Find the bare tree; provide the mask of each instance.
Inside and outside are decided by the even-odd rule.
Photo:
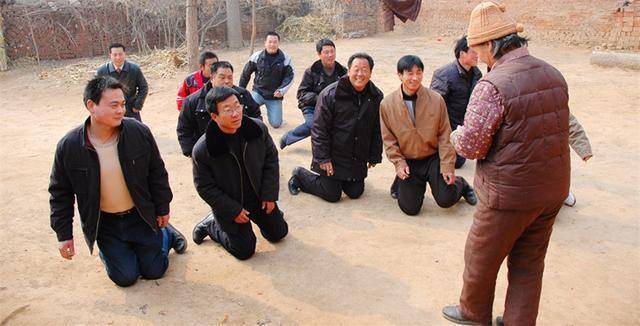
[[[252,55],[254,51],[255,46],[256,32],[256,15],[255,0],[251,1],[252,8],[251,6],[252,20],[252,27],[251,40],[250,51],[249,55]]]
[[[240,13],[240,9],[239,4],[237,0],[226,0],[227,24],[227,36],[228,44],[230,48],[239,48],[243,46],[243,40],[241,24]]]
[[[193,70],[197,70],[198,66],[197,59],[198,54],[197,11],[197,0],[186,0],[186,29],[187,49],[188,63],[189,67]]]
[[[6,53],[5,45],[5,41],[3,32],[4,28],[4,20],[2,15],[0,13],[0,71],[6,71],[8,68],[8,59]]]

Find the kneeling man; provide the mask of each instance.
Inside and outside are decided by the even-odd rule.
[[[73,232],[74,196],[77,202],[85,240],[92,253],[94,242],[98,244],[100,255],[110,279],[119,286],[131,286],[140,277],[151,279],[162,278],[168,266],[168,252],[172,247],[179,255],[186,250],[187,243],[182,235],[169,224],[170,203],[172,198],[167,172],[152,134],[148,127],[132,118],[125,118],[125,86],[113,77],[103,76],[90,80],[84,91],[84,103],[90,115],[85,122],[68,132],[57,145],[49,186],[51,214],[51,226],[57,236],[61,257],[71,260],[75,253]]]
[[[409,215],[417,215],[422,207],[427,181],[435,200],[440,207],[446,208],[456,204],[462,196],[470,205],[475,205],[477,201],[474,191],[462,177],[456,177],[454,168],[456,153],[449,140],[450,128],[446,104],[440,95],[422,85],[424,64],[417,56],[407,55],[398,60],[397,70],[401,83],[400,88],[384,98],[380,106],[380,122],[383,141],[387,157],[395,165],[396,175],[391,194],[398,199],[398,204],[402,211]]]
[[[203,135],[194,146],[192,158],[193,164],[194,183],[199,194],[212,208],[212,213],[194,227],[193,239],[196,244],[202,243],[207,236],[220,244],[231,254],[242,261],[249,258],[255,253],[256,239],[250,221],[254,222],[259,228],[262,235],[270,242],[277,242],[288,234],[288,226],[276,204],[279,190],[279,170],[278,153],[265,125],[260,120],[243,116],[243,108],[238,99],[240,94],[230,87],[215,87],[209,91],[205,98],[206,106],[212,119]]]

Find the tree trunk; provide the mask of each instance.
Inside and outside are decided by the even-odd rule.
[[[189,67],[193,70],[198,70],[198,36],[197,29],[198,31],[197,20],[197,0],[186,0],[186,29],[187,49],[188,63]]]
[[[6,53],[6,46],[4,37],[3,33],[4,25],[3,17],[0,13],[0,71],[6,71],[8,68],[8,59]]]
[[[256,32],[256,17],[255,0],[252,0],[252,29],[251,40],[250,51],[249,55],[252,55],[254,51],[255,46]]]
[[[226,0],[226,7],[227,19],[226,23],[227,27],[227,38],[229,47],[237,49],[243,46],[243,40],[241,24],[240,11],[239,2],[236,0]]]

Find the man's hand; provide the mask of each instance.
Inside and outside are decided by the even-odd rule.
[[[369,169],[374,167],[378,164],[374,163],[368,163],[368,167]]]
[[[583,160],[585,162],[586,162],[594,155],[588,155],[584,157]]]
[[[410,169],[406,162],[407,161],[403,161],[397,165],[395,169],[396,169],[396,174],[400,179],[404,180],[408,178],[410,174]]]
[[[273,94],[274,97],[278,98],[282,98],[283,96],[283,95],[280,90],[276,90]]]
[[[169,223],[170,214],[166,214],[168,215],[158,216],[157,219],[158,225],[161,229],[162,228],[166,227]]]
[[[275,202],[271,201],[263,201],[262,204],[262,208],[267,214],[271,214],[271,213],[275,207]]]
[[[249,213],[250,214],[247,210],[243,209],[242,210],[239,215],[235,217],[234,220],[236,223],[241,224],[247,223],[250,221],[248,217]]]
[[[59,243],[59,249],[60,255],[64,258],[70,261],[75,254],[74,244],[73,239],[69,239],[71,240],[61,241]]]
[[[320,169],[326,171],[328,177],[333,175],[333,167],[331,162],[330,161],[325,163],[320,163]]]
[[[132,108],[132,111],[135,113],[137,113],[141,111],[140,109]]]
[[[451,185],[455,183],[456,179],[455,173],[442,173],[443,177],[444,180],[446,184]]]

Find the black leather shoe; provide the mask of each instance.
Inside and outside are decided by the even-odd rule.
[[[300,193],[300,186],[299,181],[297,175],[297,171],[302,168],[298,167],[297,167],[292,170],[292,175],[288,182],[288,188],[289,192],[293,195],[296,195]]]
[[[483,324],[473,321],[469,320],[463,317],[461,312],[459,306],[455,305],[453,306],[447,306],[443,308],[442,313],[444,318],[454,323],[464,325],[481,325]]]
[[[279,142],[279,146],[281,150],[285,148],[286,146],[286,142],[287,134],[289,133],[285,132],[282,137],[281,137]]]
[[[392,198],[397,200],[398,199],[398,195],[397,190],[393,189],[390,190],[390,195]]]
[[[192,239],[196,244],[200,245],[209,234],[207,230],[210,224],[214,222],[213,215],[214,214],[210,212],[205,218],[195,225],[193,230],[192,233]]]
[[[504,324],[503,317],[501,316],[497,316],[494,325],[499,326],[504,326]]]
[[[463,197],[467,203],[473,206],[477,204],[477,197],[475,191],[471,186],[467,184],[465,188],[463,190]]]
[[[173,234],[173,240],[171,244],[171,246],[177,254],[181,254],[185,252],[187,248],[187,241],[183,234],[179,232],[176,228],[169,223],[166,228],[167,228],[167,230]]]

